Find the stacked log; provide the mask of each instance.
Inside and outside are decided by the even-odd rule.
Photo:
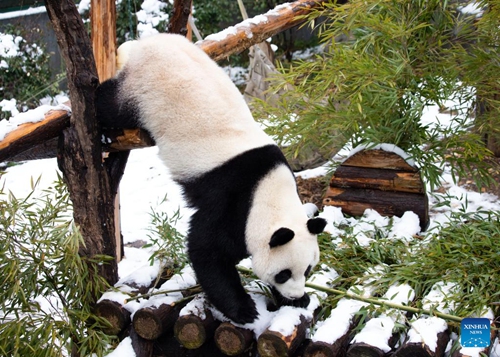
[[[395,146],[386,145],[364,150],[357,151],[345,160],[336,170],[331,180],[323,201],[324,205],[340,207],[344,214],[352,216],[362,216],[366,209],[373,209],[383,216],[401,216],[407,211],[412,211],[418,215],[422,232],[426,229],[429,223],[428,206],[428,200],[423,182],[419,171],[412,162],[406,159],[404,153]]]
[[[304,316],[300,316],[299,322],[293,326],[291,332],[285,333],[268,328],[265,332],[260,335],[257,342],[258,351],[261,357],[270,357],[293,356],[300,346],[305,340],[306,334],[306,330],[310,325]]]
[[[230,356],[237,356],[251,350],[251,349],[254,344],[254,334],[252,330],[238,327],[228,322],[224,322],[216,329],[214,339],[216,345],[223,354]]]
[[[394,336],[392,327],[396,321],[402,326],[407,325],[399,310],[387,309],[383,314],[369,320],[365,327],[372,323],[389,327],[384,336],[378,335],[373,338],[389,347],[381,348],[353,333],[359,321],[358,312],[369,304],[345,297],[340,299],[328,318],[319,324],[312,336],[308,336],[308,331],[311,326],[313,313],[309,310],[286,306],[268,314],[274,317],[267,322],[268,326],[262,333],[224,321],[224,317],[214,310],[205,298],[204,294],[190,288],[192,284],[192,271],[185,271],[161,285],[160,289],[167,287],[171,289],[167,294],[154,287],[158,281],[151,272],[144,271],[145,275],[150,274],[151,286],[146,295],[137,294],[137,289],[144,291],[146,282],[133,288],[126,278],[120,282],[120,290],[105,294],[108,298],[100,301],[97,307],[101,317],[107,318],[113,328],[105,330],[110,334],[117,335],[122,339],[126,338],[138,357],[187,356],[249,356],[272,357],[280,356],[305,357],[385,356],[389,353],[396,357],[444,357],[444,351],[448,343],[449,335],[446,322],[436,317],[416,316],[403,333],[409,337],[396,349],[394,340],[403,341],[399,336]],[[365,277],[348,291],[353,294],[369,297],[373,295],[374,288],[373,281],[379,278],[380,271],[370,270]],[[449,286],[436,284],[431,293],[422,300],[427,309],[442,309],[436,290],[448,291]],[[402,304],[408,303],[413,296],[399,287],[387,291],[383,298]],[[435,336],[430,338],[421,333],[425,328],[419,325],[422,321],[431,322],[437,320],[442,326]],[[253,295],[260,310],[266,305],[264,295]],[[172,291],[174,286],[179,286],[179,280],[187,284],[179,291]],[[451,357],[465,357],[458,349]],[[315,308],[319,303],[316,297],[311,297]],[[492,342],[497,333],[492,329]],[[186,296],[193,299],[186,303]]]
[[[355,335],[351,345],[346,353],[348,357],[364,356],[381,357],[392,350],[399,339],[398,335],[393,333],[394,328],[396,323],[400,324],[404,324],[406,319],[401,310],[389,309],[377,317],[370,319],[359,333]],[[410,286],[406,285],[392,285],[384,295],[383,299],[403,305],[406,305],[414,299],[415,295],[414,291]],[[375,335],[373,331],[377,332]]]

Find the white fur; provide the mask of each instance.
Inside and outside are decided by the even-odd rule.
[[[298,195],[294,177],[285,165],[280,165],[263,178],[256,189],[252,206],[247,222],[246,235],[246,242],[247,248],[252,257],[253,270],[259,278],[276,287],[283,296],[290,299],[300,298],[304,295],[305,279],[304,273],[309,266],[314,267],[319,259],[319,249],[317,243],[317,237],[309,232],[307,228],[308,218]],[[294,231],[295,235],[293,239],[284,245],[273,248],[269,247],[270,238],[275,231],[282,227],[286,227]],[[283,284],[276,284],[273,277],[284,269],[290,269],[293,277]]]
[[[149,119],[141,124],[152,134],[160,150],[160,156],[177,180],[188,179],[210,170],[237,155],[251,149],[274,143],[271,139],[259,128],[243,98],[226,73],[199,48],[182,36],[161,34],[143,39],[135,43],[123,70],[125,75],[121,94],[122,98],[135,98],[144,117]],[[165,92],[155,97],[151,97],[151,88],[165,88]]]

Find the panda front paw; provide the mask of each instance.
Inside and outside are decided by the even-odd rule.
[[[236,323],[240,324],[253,323],[258,316],[258,314],[255,303],[249,295],[248,298],[240,300],[239,303],[224,313],[226,317]]]

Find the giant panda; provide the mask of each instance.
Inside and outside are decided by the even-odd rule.
[[[254,272],[260,279],[269,284],[284,303],[305,308],[310,301],[304,289],[306,276],[319,260],[317,236],[324,229],[326,222],[320,218],[308,218],[299,198],[294,176],[281,151],[273,141],[256,123],[242,96],[225,72],[200,49],[181,35],[161,34],[139,40],[132,46],[123,69],[113,78],[102,83],[96,91],[96,117],[103,127],[144,128],[150,133],[159,148],[159,155],[169,169],[174,180],[182,187],[186,201],[195,209],[190,221],[187,236],[187,252],[197,278],[209,301],[229,319],[242,324],[254,322],[258,315],[255,304],[242,286],[235,265],[242,259],[251,255]]]

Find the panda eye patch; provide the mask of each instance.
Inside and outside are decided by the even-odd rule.
[[[283,270],[277,274],[276,274],[274,278],[276,283],[281,284],[285,283],[287,281],[291,278],[292,274],[291,270],[287,269],[286,269],[284,270]]]
[[[306,270],[304,274],[305,277],[308,277],[310,273],[312,268],[311,265],[309,265]]]

